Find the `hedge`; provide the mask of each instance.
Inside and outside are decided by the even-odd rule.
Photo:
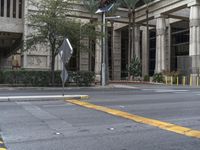
[[[29,71],[25,70],[13,71],[7,70],[5,71],[0,71],[0,84],[20,85],[27,86],[51,86],[50,81],[50,74],[52,74],[48,71]],[[78,71],[80,72],[68,72],[69,75],[68,80],[66,83],[66,87],[67,86],[72,83],[77,86],[90,86],[94,82],[94,78],[95,74],[92,72]],[[56,71],[55,74],[55,85],[53,86],[61,86],[62,84],[60,75],[61,73],[60,71]]]

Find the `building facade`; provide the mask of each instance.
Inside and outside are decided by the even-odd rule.
[[[141,1],[139,6],[136,9],[135,42],[134,53],[136,57],[140,58],[142,63],[142,76],[151,75],[165,71],[173,71],[182,70],[194,74],[198,73],[200,66],[199,60],[200,54],[200,0],[155,0],[149,4],[148,20],[146,17],[146,6]],[[26,16],[32,9],[27,0],[0,0],[0,63],[1,69],[10,68],[41,69],[49,70],[51,57],[47,47],[45,46],[40,46],[34,50],[22,52],[23,40],[26,40],[26,36],[31,32],[27,21]],[[110,79],[117,80],[126,79],[128,75],[127,73],[128,59],[128,10],[125,8],[119,8],[115,15],[121,16],[122,17],[114,20],[107,20],[108,24],[107,37],[107,49]],[[94,45],[94,56],[86,52],[75,53],[70,63],[72,69],[74,70],[95,71],[97,80],[100,80],[101,70],[101,40],[97,39]],[[73,16],[80,20],[89,21],[90,15],[82,4],[74,4],[74,12]],[[100,23],[101,21],[101,15],[93,15]],[[57,58],[56,68],[59,69],[59,62]],[[147,20],[149,25],[149,32],[147,29]],[[102,30],[99,26],[95,30]],[[87,40],[83,43],[90,44]]]

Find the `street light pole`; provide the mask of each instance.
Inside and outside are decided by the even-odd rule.
[[[102,72],[102,79],[101,84],[102,86],[106,86],[106,66],[107,68],[106,61],[106,36],[105,38],[106,34],[106,14],[104,11],[102,14],[102,34],[103,32],[102,41],[102,66],[101,70]]]
[[[96,14],[97,14],[101,13],[102,17],[102,35],[103,33],[102,37],[102,41],[101,45],[102,43],[101,49],[102,47],[102,53],[101,57],[102,55],[101,72],[101,84],[102,86],[106,86],[107,84],[107,80],[105,79],[109,78],[105,75],[107,75],[107,70],[108,66],[107,66],[108,64],[106,62],[106,55],[107,57],[106,52],[107,54],[106,49],[106,12],[109,12],[112,8],[114,5],[114,3],[111,4],[98,9],[96,12]],[[118,16],[114,17],[108,17],[108,19],[113,19],[118,18],[121,16]]]

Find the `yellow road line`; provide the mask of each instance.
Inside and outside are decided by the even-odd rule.
[[[0,150],[8,150],[5,148],[0,148]]]
[[[184,135],[189,137],[198,138],[200,139],[200,132],[199,130],[195,130],[185,127],[180,126],[166,122],[164,122],[157,120],[147,118],[132,114],[118,110],[114,109],[112,109],[102,106],[95,105],[90,103],[76,100],[66,100],[66,101],[71,103],[77,105],[87,108],[100,111],[109,114],[120,117],[128,119],[139,123],[146,124],[152,126],[157,127],[161,129],[165,130],[179,134]]]

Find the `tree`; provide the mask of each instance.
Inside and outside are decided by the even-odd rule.
[[[43,44],[50,47],[49,48],[49,49],[51,53],[51,82],[54,86],[54,82],[55,58],[58,53],[58,50],[62,42],[65,37],[68,37],[74,46],[78,45],[80,28],[80,23],[75,22],[74,20],[66,17],[67,16],[71,13],[70,9],[71,5],[69,3],[73,0],[43,0],[39,1],[31,0],[29,5],[33,6],[34,10],[33,12],[29,14],[28,18],[29,24],[32,28],[28,29],[33,31],[28,35],[26,42],[25,40],[25,49],[30,49],[34,47],[35,45],[40,44],[38,45]]]
[[[99,6],[99,1],[95,0],[81,0],[83,3],[83,5],[88,12],[89,12],[90,16],[89,20],[90,19],[89,25],[88,23],[87,25],[92,33],[95,33],[95,26],[97,25],[96,20],[94,17],[95,13],[97,10]],[[96,37],[93,36],[97,34],[91,34],[88,36],[89,42],[89,70],[92,70],[92,64],[91,66],[92,58],[92,56],[93,58],[95,54],[95,50],[94,48]]]
[[[147,51],[149,51],[149,3],[153,1],[154,0],[143,0],[143,1],[146,5],[146,19],[147,23],[146,21],[147,35],[147,42],[146,40],[147,46]]]
[[[86,8],[90,15],[91,16],[90,19],[93,20],[93,17],[99,6],[99,2],[96,0],[82,0],[83,3],[85,8]]]
[[[129,40],[128,44],[129,42],[128,47],[128,66],[130,66],[131,60],[134,55],[135,43],[134,45],[135,37],[135,7],[137,3],[140,0],[123,0],[123,4],[128,8],[128,12],[129,24]],[[130,78],[130,73],[129,76]],[[132,31],[131,29],[132,27]]]

